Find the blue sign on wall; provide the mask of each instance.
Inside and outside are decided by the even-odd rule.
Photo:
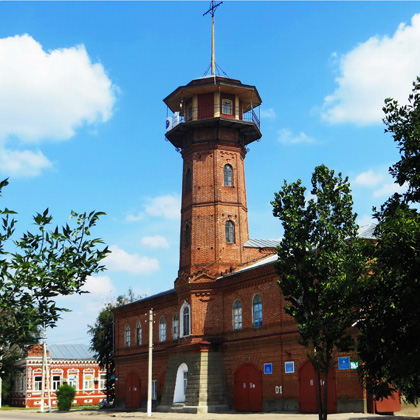
[[[339,370],[345,370],[350,369],[350,358],[348,357],[339,357],[338,359],[339,363],[338,364]]]
[[[288,362],[285,362],[285,373],[294,373],[295,369],[294,371],[294,362],[292,361]]]
[[[272,374],[272,363],[267,363],[265,364],[264,365],[264,374]]]

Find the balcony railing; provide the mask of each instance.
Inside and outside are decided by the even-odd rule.
[[[172,118],[170,117],[167,118],[167,132],[173,128],[180,123],[184,122],[201,120],[219,117],[226,118],[238,121],[252,122],[260,129],[260,120],[253,109],[247,112],[242,115],[236,115],[227,113],[223,113],[221,107],[210,106],[208,107],[189,107],[182,113],[175,113]]]

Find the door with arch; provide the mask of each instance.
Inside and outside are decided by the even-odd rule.
[[[257,412],[262,411],[262,378],[261,371],[252,364],[242,364],[236,371],[234,377],[234,407],[236,411],[248,411]]]
[[[140,380],[137,375],[132,373],[127,376],[125,383],[125,408],[140,408],[140,404],[141,400],[140,395]]]
[[[173,402],[176,403],[185,403],[188,378],[188,367],[186,363],[182,363],[179,367],[177,371]]]
[[[308,359],[299,370],[299,411],[305,413],[318,413],[318,406],[317,385],[316,374],[311,362]],[[328,376],[328,398],[327,405],[328,413],[335,413],[337,410],[336,383],[335,368],[331,366]],[[321,377],[321,391],[323,395],[324,385],[325,387],[325,380]]]

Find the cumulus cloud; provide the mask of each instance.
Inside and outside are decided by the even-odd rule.
[[[30,142],[37,142],[44,139],[63,140],[70,138],[78,127],[107,121],[112,115],[112,109],[115,102],[115,89],[100,63],[92,63],[83,45],[46,52],[40,44],[30,36],[28,34],[0,39],[0,140],[13,136],[23,141]]]
[[[155,236],[151,236],[143,237],[141,241],[144,245],[150,246],[152,248],[169,248],[169,244],[166,238],[162,236],[156,235]]]
[[[262,118],[273,119],[277,116],[274,109],[272,108],[268,108],[270,109],[262,109],[260,112],[260,114]]]
[[[383,116],[382,108],[384,104],[384,99],[390,97],[397,99],[401,104],[406,103],[410,92],[412,83],[420,73],[420,13],[412,16],[411,25],[401,23],[391,37],[375,35],[346,54],[339,56],[335,53],[333,55],[338,66],[339,75],[336,79],[338,86],[335,91],[324,99],[322,118],[330,123],[353,123],[359,125],[364,125],[381,123]]]
[[[406,185],[401,186],[398,184],[393,182],[391,183],[386,183],[382,185],[379,189],[375,190],[373,194],[375,198],[384,197],[389,197],[395,193],[400,193],[400,194],[404,193],[407,189]]]
[[[107,256],[105,260],[105,265],[108,270],[113,271],[125,271],[134,274],[149,274],[155,271],[159,270],[159,263],[157,259],[144,256],[140,256],[136,254],[131,254],[121,249],[117,245],[113,245],[108,248],[113,252]]]
[[[104,298],[108,296],[112,296],[115,295],[115,289],[110,278],[107,276],[96,276],[98,277],[88,276],[87,280],[82,289],[84,291],[88,291],[92,297],[92,295],[96,295],[99,297]]]
[[[377,185],[382,182],[384,178],[384,174],[376,172],[375,173],[372,169],[367,171],[363,172],[356,176],[354,180],[350,184],[355,185],[367,187],[373,187]]]
[[[139,212],[135,214],[129,214],[124,218],[128,222],[136,222],[142,220],[144,220],[146,216],[161,217],[165,219],[174,220],[179,219],[180,215],[181,203],[181,199],[179,195],[173,194],[169,194],[165,195],[152,198],[145,198],[144,211]]]
[[[282,129],[278,131],[278,141],[284,144],[292,144],[313,143],[314,139],[310,137],[306,134],[304,132],[300,132],[297,134],[291,133],[293,132],[287,129]]]
[[[39,175],[44,169],[51,168],[52,164],[39,149],[35,151],[27,150],[19,151],[6,149],[4,146],[0,145],[0,172],[8,176],[25,177],[30,177]]]

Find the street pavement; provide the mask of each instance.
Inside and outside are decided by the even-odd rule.
[[[172,420],[277,420],[318,420],[318,414],[286,413],[219,413],[215,414],[211,413],[203,414],[165,413],[152,413],[151,417],[147,417],[147,413],[139,411],[89,410],[79,410],[75,409],[68,412],[57,412],[57,411],[41,413],[34,410],[0,410],[0,420],[38,420],[42,419],[49,420],[101,420],[106,419],[111,420],[114,418],[131,419]],[[397,415],[393,416],[385,415],[378,415],[359,413],[338,413],[328,415],[328,420],[419,420],[420,416],[406,415]]]

